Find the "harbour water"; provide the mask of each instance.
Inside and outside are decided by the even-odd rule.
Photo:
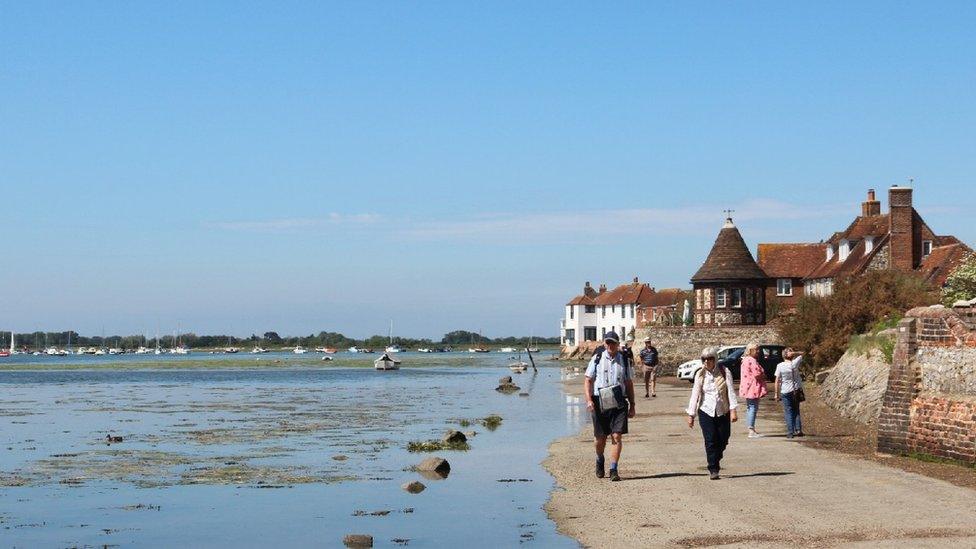
[[[323,364],[317,355],[192,355],[188,357],[14,357],[0,365],[0,420],[3,426],[0,459],[0,529],[4,546],[182,546],[249,547],[340,547],[344,534],[372,534],[377,546],[441,547],[445,546],[494,547],[526,544],[549,547],[575,547],[577,542],[558,534],[542,509],[554,482],[541,466],[549,441],[580,430],[580,406],[561,393],[559,368],[541,362],[539,372],[512,376],[528,396],[495,392],[498,377],[509,374],[507,355],[424,355],[405,352],[401,371],[374,372],[370,355],[341,357]],[[408,442],[438,439],[451,428],[474,433],[468,451],[408,452]],[[447,458],[453,469],[445,480],[428,479],[409,469],[431,454]],[[413,479],[428,485],[425,491],[413,496],[400,487]],[[502,417],[494,431],[478,421],[494,413]],[[113,444],[106,436],[123,437]]]

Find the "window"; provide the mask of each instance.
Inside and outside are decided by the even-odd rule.
[[[595,313],[596,309],[595,305],[586,305],[584,309],[585,314],[586,313]]]
[[[626,318],[626,307],[627,306],[623,305],[621,307],[621,318],[624,319]]]
[[[565,329],[565,344],[571,346],[575,345],[575,329]]]
[[[611,313],[614,313],[615,311],[615,305],[611,305]]]
[[[922,253],[923,257],[930,255],[932,251],[933,243],[931,240],[926,240],[922,242]]]
[[[607,330],[606,327],[602,327],[601,330],[601,339],[605,338]]]
[[[724,308],[727,306],[726,301],[726,291],[723,287],[715,290],[716,301],[715,299],[716,304],[716,308]]]
[[[571,320],[574,319],[574,312],[576,307],[574,306],[570,306],[569,309],[569,317]]]
[[[742,290],[739,288],[734,288],[731,293],[732,299],[732,307],[737,308],[742,308]]]
[[[597,337],[597,328],[594,326],[585,326],[583,329],[584,337],[584,341],[596,341]]]
[[[793,296],[792,283],[791,279],[787,278],[781,278],[777,280],[777,296]]]
[[[606,317],[606,306],[604,305],[602,306],[601,307],[601,317],[604,318]]]
[[[631,319],[635,319],[636,305],[632,304],[631,307],[631,313],[630,315]]]

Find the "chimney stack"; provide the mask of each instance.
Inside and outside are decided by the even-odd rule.
[[[601,284],[599,288],[599,293],[602,294],[606,292],[607,290],[606,284]]]
[[[633,283],[636,284],[640,283],[639,282],[639,277],[635,276],[633,279]]]
[[[867,193],[867,200],[862,203],[862,216],[876,216],[881,214],[881,208],[880,201],[876,200],[875,189],[869,189]]]
[[[918,263],[917,258],[921,252],[915,244],[914,215],[912,200],[912,188],[893,185],[889,190],[889,202],[890,214],[889,219],[891,268],[905,272],[912,271]]]

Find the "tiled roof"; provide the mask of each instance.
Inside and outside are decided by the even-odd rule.
[[[644,304],[648,300],[653,293],[653,289],[648,284],[639,282],[632,282],[634,283],[625,284],[597,295],[593,300],[593,304],[598,305],[639,304]]]
[[[825,261],[827,243],[763,243],[758,245],[757,262],[759,266],[770,278],[804,278]]]
[[[844,231],[836,232],[826,241],[831,244],[836,244],[845,239],[850,241],[862,239],[867,236],[880,237],[889,232],[890,227],[889,214],[885,214],[874,216],[858,216],[852,222]]]
[[[667,289],[656,290],[652,293],[648,302],[643,304],[646,307],[659,307],[675,305],[683,300],[684,296],[691,293],[691,290],[684,290],[677,288],[665,288]]]
[[[595,305],[593,298],[585,295],[578,295],[574,299],[567,303],[567,305]]]
[[[926,280],[936,287],[942,287],[951,273],[965,258],[972,250],[964,244],[958,242],[946,245],[934,247],[929,255],[925,257],[917,270]]]
[[[709,281],[763,279],[768,278],[762,269],[758,266],[738,230],[729,218],[719,233],[708,256],[702,266],[691,279],[692,283]]]
[[[887,234],[874,242],[873,249],[865,254],[866,245],[864,240],[857,241],[856,245],[850,250],[846,259],[841,262],[839,252],[830,261],[826,261],[804,277],[808,279],[832,278],[844,275],[851,275],[858,274],[864,271],[870,263],[871,259],[887,244],[889,238]]]

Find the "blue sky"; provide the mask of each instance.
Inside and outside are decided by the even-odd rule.
[[[89,334],[173,331],[306,334],[330,329],[356,336],[385,332],[391,317],[401,335],[436,337],[452,329],[482,330],[489,336],[530,333],[554,335],[563,305],[587,281],[616,285],[637,275],[658,287],[684,285],[703,260],[729,207],[751,246],[761,241],[816,241],[849,224],[867,189],[915,180],[915,204],[936,231],[976,242],[971,216],[976,158],[976,3],[617,3],[611,6],[575,2],[273,3],[1,3],[0,23],[0,232],[3,236],[1,329],[75,329]]]

